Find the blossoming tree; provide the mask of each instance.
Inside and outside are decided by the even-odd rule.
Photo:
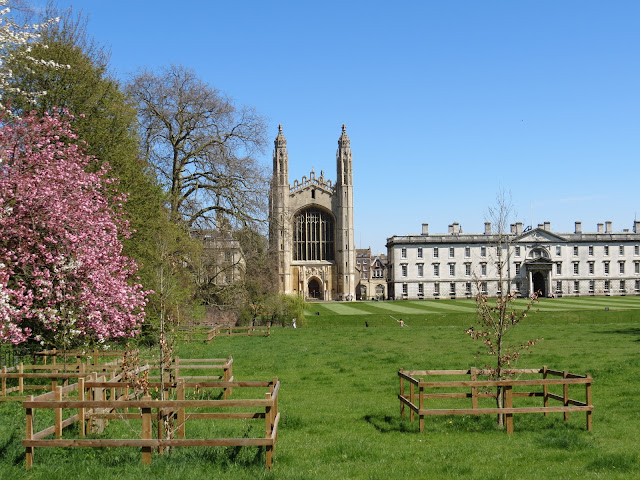
[[[38,98],[46,94],[46,90],[24,90],[12,84],[13,71],[9,66],[13,60],[20,58],[25,60],[29,65],[34,66],[40,65],[54,69],[68,69],[70,65],[63,65],[53,61],[31,56],[32,46],[40,40],[42,30],[59,21],[59,18],[53,18],[41,24],[29,24],[19,25],[10,16],[9,0],[0,0],[0,112],[10,115],[14,115],[5,98],[7,94],[21,97],[31,103],[35,103]]]
[[[114,208],[108,205],[105,189],[114,188],[114,182],[107,177],[107,166],[93,173],[87,173],[86,168],[91,159],[75,141],[75,136],[64,119],[58,116],[31,116],[9,122],[0,122],[0,248],[0,342],[18,343],[33,340],[59,346],[64,335],[64,346],[88,339],[101,340],[134,335],[143,320],[147,293],[135,280],[136,264],[121,253],[122,247],[119,236],[128,236],[128,225],[122,218],[124,197]]]

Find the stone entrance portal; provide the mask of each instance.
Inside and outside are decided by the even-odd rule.
[[[538,296],[545,297],[547,296],[545,277],[542,272],[539,271],[534,273],[532,278],[533,284],[533,292],[540,292]]]
[[[311,278],[308,283],[308,297],[315,299],[323,299],[322,292],[322,288],[320,282],[315,278]]]

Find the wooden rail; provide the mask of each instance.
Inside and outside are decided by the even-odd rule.
[[[550,413],[559,412],[564,414],[564,420],[569,421],[569,412],[586,412],[586,430],[592,430],[592,412],[591,385],[593,381],[591,375],[576,375],[566,371],[550,370],[546,366],[541,369],[512,369],[508,371],[509,378],[502,380],[478,380],[478,376],[488,376],[489,372],[473,368],[466,370],[413,370],[409,371],[399,370],[400,390],[398,397],[400,401],[401,416],[405,417],[405,407],[410,408],[410,421],[414,421],[414,415],[418,414],[419,418],[420,432],[424,432],[424,417],[432,415],[470,415],[491,414],[504,415],[507,433],[513,433],[513,415],[523,413],[542,413],[546,416]],[[425,399],[471,399],[470,408],[425,409]],[[496,398],[496,392],[481,391],[490,387],[502,387],[503,407],[479,407],[478,400],[482,398]],[[513,407],[514,398],[529,398],[543,397],[543,406]],[[569,398],[569,385],[585,385],[584,401]],[[462,376],[469,376],[469,380],[439,381],[425,381],[423,377],[436,376]],[[542,378],[526,379],[512,379],[511,376],[536,375],[542,374]],[[552,393],[548,389],[562,387],[562,394]],[[561,405],[549,406],[549,400],[561,401]],[[409,394],[405,394],[405,380],[409,385]],[[446,389],[448,392],[432,392],[437,389]],[[541,387],[538,391],[530,387]]]
[[[104,364],[96,365],[86,364],[77,363],[38,365],[25,365],[21,363],[15,367],[3,367],[0,371],[0,402],[9,401],[22,401],[26,400],[25,391],[44,390],[53,391],[60,381],[66,386],[69,381],[84,378],[96,371],[105,372],[109,370],[121,370],[120,366]]]
[[[193,341],[204,341],[209,344],[214,339],[218,337],[243,336],[270,336],[270,325],[268,326],[252,326],[234,327],[217,326],[205,328],[189,327],[183,329],[185,333],[184,339],[186,342]]]
[[[81,363],[79,358],[75,363],[63,363],[51,362],[47,364],[33,365],[20,364],[15,367],[1,367],[0,372],[0,401],[26,401],[25,391],[42,390],[53,391],[60,381],[66,385],[70,380],[86,377],[93,372],[110,374],[112,379],[122,371],[122,364],[117,361],[109,363]],[[186,382],[191,381],[201,383],[211,381],[233,381],[233,358],[197,359],[186,359],[175,357],[170,364],[166,366],[167,377],[161,386],[160,366],[148,363],[143,367],[138,368],[139,373],[148,369],[150,374],[148,379],[154,387],[168,389],[175,389],[177,378],[182,377]],[[231,393],[232,387],[223,387],[223,399]],[[48,379],[49,383],[44,385],[43,381]],[[189,375],[183,375],[186,371]]]
[[[278,436],[278,427],[280,416],[278,409],[278,397],[280,383],[276,377],[271,381],[226,381],[190,383],[178,378],[176,386],[176,399],[158,400],[145,395],[142,399],[134,398],[127,390],[132,386],[118,378],[107,380],[94,374],[93,381],[79,379],[78,383],[65,387],[58,386],[55,391],[36,397],[30,396],[23,404],[26,414],[26,435],[23,444],[26,450],[26,469],[33,467],[35,447],[141,447],[142,463],[150,464],[153,449],[157,449],[161,455],[166,447],[195,446],[264,446],[266,451],[266,467],[271,470],[273,453]],[[196,420],[208,419],[265,419],[265,436],[254,438],[186,438],[186,425]],[[85,439],[87,421],[128,420],[141,419],[141,438],[113,439]],[[184,392],[189,388],[208,388],[228,389],[241,387],[268,388],[264,399],[210,400],[187,400]],[[37,409],[54,410],[55,424],[38,432],[34,432],[34,414]],[[79,423],[78,432],[81,438],[71,439],[62,437],[63,428]],[[162,438],[165,424],[171,420],[177,425],[174,438]],[[157,421],[158,438],[152,438],[153,419]],[[63,409],[78,411],[67,418],[63,418]],[[208,409],[205,413],[195,409]],[[128,413],[133,409],[136,413]]]
[[[125,351],[109,350],[101,350],[97,349],[91,350],[62,350],[52,349],[33,353],[34,358],[42,358],[43,365],[59,363],[57,358],[61,357],[64,359],[77,359],[77,361],[84,360],[97,366],[101,361],[109,363],[113,362],[115,357],[116,362],[124,357]],[[62,363],[67,363],[66,361]]]

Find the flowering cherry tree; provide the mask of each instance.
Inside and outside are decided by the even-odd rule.
[[[93,339],[97,341],[134,335],[144,318],[144,308],[147,294],[134,277],[137,267],[133,261],[122,255],[122,245],[117,235],[128,236],[128,224],[122,219],[124,198],[116,197],[115,206],[110,206],[106,198],[106,190],[114,187],[114,182],[107,177],[107,166],[94,173],[86,173],[91,158],[83,153],[83,148],[75,143],[75,137],[64,118],[46,115],[41,118],[32,115],[23,119],[0,123],[0,342],[18,343],[34,340],[56,345],[62,332],[70,339]]]

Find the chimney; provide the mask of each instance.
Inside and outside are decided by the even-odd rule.
[[[610,221],[606,221],[605,224],[605,232],[608,233],[612,233],[612,222]]]
[[[491,233],[491,222],[485,222],[485,230],[484,234],[486,235],[490,235]]]
[[[597,226],[597,233],[604,233],[604,225],[602,223],[598,223]]]
[[[575,224],[575,233],[577,234],[581,234],[582,232],[581,225],[581,221],[576,221]]]
[[[544,224],[544,230],[549,232],[551,231],[550,227],[550,223],[549,221],[545,221]]]
[[[515,234],[516,232],[516,228],[515,224],[510,224],[510,228],[511,234]]]
[[[454,222],[452,226],[453,226],[453,230],[452,233],[455,234],[459,234],[460,232],[460,226],[458,222]]]
[[[636,220],[634,220],[634,224],[633,231],[635,233],[640,233],[640,221]]]
[[[522,222],[516,222],[516,235],[521,235],[523,230],[523,226]]]
[[[422,235],[428,235],[428,223],[422,223]]]
[[[448,232],[449,234],[453,234],[453,224],[449,224],[448,228]]]

